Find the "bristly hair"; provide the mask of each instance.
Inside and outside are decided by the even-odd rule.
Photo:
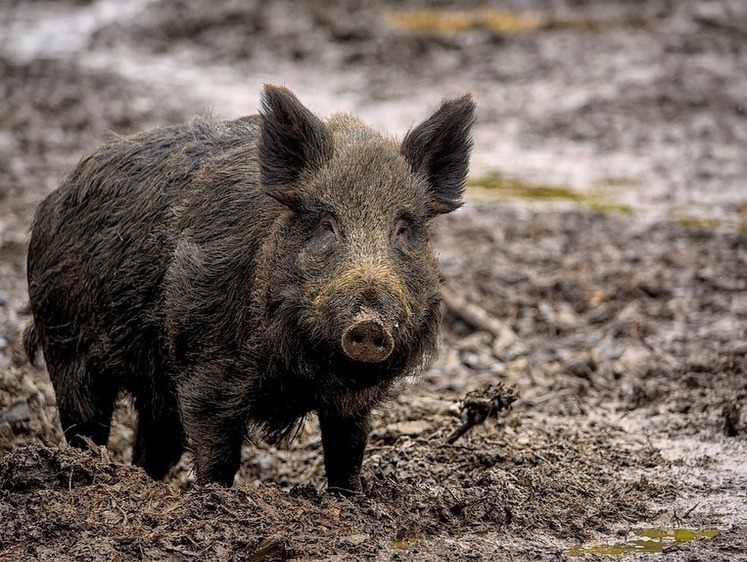
[[[24,330],[22,338],[24,350],[30,364],[35,366],[39,348],[41,345],[40,336],[37,327],[33,320]]]
[[[298,435],[306,419],[306,415],[287,421],[278,425],[277,420],[269,420],[265,422],[258,422],[253,425],[256,429],[259,437],[264,441],[272,445],[286,444],[294,440]]]

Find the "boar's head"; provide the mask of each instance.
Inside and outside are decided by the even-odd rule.
[[[383,136],[350,115],[337,114],[324,123],[285,88],[267,86],[264,91],[261,118],[260,162],[263,190],[285,208],[273,251],[278,260],[267,286],[267,335],[275,342],[274,347],[287,363],[313,364],[346,386],[364,387],[417,370],[428,362],[436,347],[441,314],[438,266],[430,242],[432,218],[461,207],[472,141],[469,132],[474,119],[474,104],[469,95],[444,102],[430,117],[409,131],[401,142]]]

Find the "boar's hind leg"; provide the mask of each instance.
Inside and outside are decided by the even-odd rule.
[[[357,493],[361,492],[360,471],[368,436],[369,422],[369,414],[368,410],[349,416],[342,416],[335,412],[319,410],[319,419],[323,445],[325,466],[328,483],[328,490],[332,491]]]
[[[113,378],[86,372],[85,360],[79,357],[71,363],[64,363],[52,360],[48,362],[48,369],[55,391],[61,424],[66,440],[70,445],[80,448],[87,448],[85,437],[97,445],[106,446],[110,431],[111,419],[118,390]]]
[[[136,399],[136,408],[138,412],[138,425],[133,454],[133,464],[142,467],[151,478],[158,480],[162,480],[173,466],[178,462],[184,451],[184,435],[175,400],[171,400],[172,404],[162,408],[159,412],[154,412],[153,403]]]

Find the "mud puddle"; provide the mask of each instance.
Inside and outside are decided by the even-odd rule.
[[[716,529],[687,529],[681,528],[670,530],[664,530],[656,528],[636,530],[631,538],[624,542],[612,544],[594,544],[566,550],[564,554],[570,557],[579,557],[587,555],[595,555],[616,556],[639,553],[649,553],[654,554],[663,553],[694,540],[709,539],[716,537],[720,532]]]

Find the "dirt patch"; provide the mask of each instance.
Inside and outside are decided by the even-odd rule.
[[[719,221],[684,220],[675,213],[653,220],[634,205],[623,214],[566,201],[508,201],[474,190],[465,208],[441,221],[435,233],[448,299],[442,353],[436,365],[376,413],[363,471],[365,496],[344,499],[325,493],[317,420],[308,419],[293,442],[280,448],[258,443],[246,447],[235,489],[194,488],[188,454],[163,484],[127,464],[136,417],[124,397],[107,450],[74,451],[62,446],[52,389],[44,369],[32,369],[20,355],[18,336],[27,318],[24,267],[27,230],[35,204],[56,186],[67,167],[111,132],[126,133],[189,119],[202,105],[156,76],[146,84],[91,64],[91,56],[129,45],[145,56],[190,52],[197,68],[226,63],[249,72],[289,61],[315,72],[340,76],[365,64],[366,79],[354,84],[360,103],[386,103],[418,83],[435,84],[447,76],[465,90],[479,76],[482,100],[476,159],[503,168],[496,146],[480,142],[507,125],[517,154],[531,141],[589,146],[601,155],[630,149],[662,183],[644,184],[672,200],[723,187],[726,194],[745,176],[744,161],[732,157],[743,139],[744,113],[739,108],[747,79],[737,71],[745,53],[736,4],[638,2],[508,3],[501,9],[543,15],[548,23],[532,32],[497,31],[485,25],[454,34],[409,31],[386,24],[388,3],[334,2],[329,9],[285,2],[153,2],[141,15],[99,27],[82,51],[48,60],[0,55],[0,488],[0,559],[77,560],[143,559],[336,560],[359,559],[432,560],[560,560],[565,549],[587,542],[618,543],[634,528],[718,528],[719,537],[676,546],[665,555],[672,560],[739,560],[747,547],[747,413],[747,240],[742,197],[719,203]],[[64,2],[48,9],[76,15],[109,3]],[[9,23],[46,3],[12,4],[0,17]],[[541,92],[567,92],[575,80],[582,98],[563,97],[554,105]],[[589,52],[586,66],[559,54]],[[651,81],[654,54],[667,54]],[[498,10],[486,2],[463,7]]]
[[[646,506],[650,497],[664,493],[661,486],[644,479],[620,483],[613,468],[625,455],[609,460],[604,443],[574,449],[550,444],[558,435],[546,435],[541,456],[523,445],[483,438],[462,447],[444,446],[444,424],[425,417],[431,433],[415,438],[396,434],[392,427],[383,435],[374,434],[365,473],[367,496],[348,499],[319,494],[315,488],[300,484],[285,491],[273,483],[243,484],[232,490],[206,488],[178,490],[171,485],[152,482],[137,469],[112,462],[103,450],[88,453],[35,446],[24,447],[0,459],[0,477],[3,520],[14,521],[0,533],[0,542],[6,553],[25,552],[43,558],[54,553],[66,553],[70,559],[108,559],[115,554],[157,559],[178,553],[199,555],[213,560],[228,557],[248,559],[269,548],[273,558],[327,559],[333,556],[373,559],[382,553],[440,536],[456,537],[499,529],[508,537],[530,538],[537,533],[563,539],[570,536],[587,537],[594,531],[609,531],[610,518],[645,519],[653,515]],[[24,532],[31,528],[38,529],[39,535]]]

